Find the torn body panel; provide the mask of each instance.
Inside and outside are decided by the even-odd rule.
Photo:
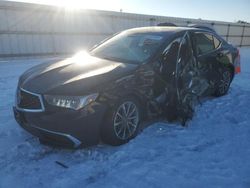
[[[163,91],[155,100],[160,107],[159,112],[163,114],[168,120],[180,119],[184,124],[187,120],[192,118],[195,107],[199,102],[199,98],[204,95],[210,86],[209,81],[205,77],[208,68],[203,66],[198,63],[195,57],[190,38],[187,31],[182,38],[180,37],[176,39],[166,48],[162,61],[162,65],[160,70],[162,77],[163,83],[165,80],[165,86]]]
[[[183,35],[176,38],[164,49],[163,54],[153,65],[147,64],[141,66],[132,74],[123,77],[110,84],[105,90],[104,95],[109,98],[107,101],[114,101],[113,104],[115,104],[117,100],[128,95],[134,95],[141,101],[143,108],[149,118],[163,116],[170,120],[181,120],[183,123],[192,118],[196,106],[199,102],[199,98],[203,96],[208,95],[213,87],[213,83],[208,80],[212,67],[205,63],[202,63],[198,61],[193,50],[192,43],[189,35],[186,31]]]

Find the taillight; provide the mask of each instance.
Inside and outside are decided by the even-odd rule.
[[[240,53],[238,48],[237,51],[237,56],[236,56],[234,64],[235,68],[235,73],[237,74],[241,72],[240,61]]]

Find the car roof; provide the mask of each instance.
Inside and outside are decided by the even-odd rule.
[[[218,38],[223,42],[226,43],[228,42],[219,35],[217,33],[207,29],[202,28],[188,27],[164,26],[151,26],[149,27],[142,27],[134,28],[126,30],[124,31],[127,32],[130,34],[147,33],[164,33],[169,36],[172,35],[172,36],[176,35],[181,32],[189,31],[200,32],[209,33],[216,36]]]
[[[144,27],[134,28],[126,30],[128,32],[132,34],[135,33],[171,33],[173,34],[178,33],[184,31],[196,31],[211,32],[211,31],[204,29],[195,28],[191,27],[183,27],[167,26],[151,26],[149,27]]]

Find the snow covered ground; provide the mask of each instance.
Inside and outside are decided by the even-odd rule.
[[[15,121],[11,109],[14,99],[14,94],[18,76],[28,68],[36,64],[56,59],[39,59],[0,61],[0,184],[0,188],[11,187],[105,187],[178,187],[193,188],[216,187],[235,187],[250,188],[250,49],[244,48],[241,51],[242,73],[235,78],[228,95],[206,101],[199,107],[193,120],[184,128],[177,124],[172,124],[161,122],[151,125],[129,143],[119,147],[114,147],[102,145],[74,151],[53,148],[39,144],[38,140],[20,128]],[[64,168],[56,163],[57,160],[70,168]]]

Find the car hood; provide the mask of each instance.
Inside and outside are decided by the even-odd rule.
[[[59,62],[54,63],[52,62],[38,65],[28,70],[20,77],[19,82],[19,87],[34,93],[42,94],[65,95],[81,95],[86,94],[92,92],[97,92],[103,89],[106,85],[112,81],[131,73],[136,69],[138,65],[118,62],[97,58],[85,53]]]

